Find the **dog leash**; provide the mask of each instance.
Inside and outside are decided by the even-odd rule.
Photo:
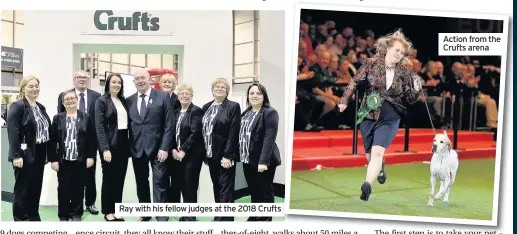
[[[430,112],[426,101],[426,97],[424,91],[423,93],[423,88],[421,84],[420,87],[421,85],[420,89],[420,93],[421,91],[423,98],[424,96],[424,100],[425,106],[427,110],[429,119],[434,133],[436,136],[436,130],[433,123],[432,118],[430,114]],[[414,79],[416,78],[414,77],[413,77]]]

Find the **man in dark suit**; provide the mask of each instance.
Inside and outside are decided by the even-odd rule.
[[[101,94],[93,90],[87,88],[88,86],[90,77],[88,73],[84,71],[77,71],[74,76],[74,84],[75,88],[71,89],[77,94],[78,100],[79,98],[77,108],[81,111],[88,114],[90,117],[92,122],[94,121],[95,111],[95,104],[96,100]],[[97,215],[99,212],[95,205],[97,195],[96,186],[96,180],[95,176],[96,172],[96,157],[94,157],[94,165],[87,170],[85,181],[85,204],[86,210],[92,214]],[[63,93],[61,93],[58,98],[58,113],[65,112],[66,110],[63,104],[62,97]],[[97,147],[96,143],[94,146]]]
[[[149,162],[151,166],[153,178],[153,203],[164,203],[168,202],[167,195],[169,188],[167,165],[166,161],[173,137],[172,116],[172,103],[168,94],[164,92],[155,90],[151,88],[152,79],[146,70],[142,69],[135,72],[134,82],[138,91],[126,99],[129,110],[130,125],[130,135],[132,159],[137,185],[137,194],[140,203],[151,203],[149,183]],[[168,221],[168,217],[156,217],[157,221]],[[139,221],[149,221],[152,217],[141,217]]]

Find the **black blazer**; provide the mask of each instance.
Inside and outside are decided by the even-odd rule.
[[[36,134],[37,124],[35,120],[34,114],[28,101],[24,98],[15,102],[11,105],[7,114],[7,131],[9,143],[9,154],[8,161],[11,162],[15,159],[19,158],[23,158],[24,164],[31,164],[34,162],[35,158]],[[48,122],[49,126],[49,138],[53,132],[50,126],[51,122],[44,106],[40,103],[36,102],[41,112]],[[52,151],[51,142],[47,140],[46,144],[47,152],[46,151],[45,162]],[[22,142],[27,144],[27,149],[22,151],[21,147]]]
[[[99,149],[101,154],[105,151],[110,150],[116,147],[117,143],[118,135],[118,115],[117,110],[114,103],[109,95],[105,94],[100,97],[96,100],[95,109],[95,115],[94,120]],[[123,98],[120,100],[126,112],[128,112],[127,101]],[[127,122],[129,126],[129,114],[128,117]],[[129,136],[124,136],[127,138]]]
[[[184,116],[180,126],[180,136],[181,150],[185,152],[185,158],[183,159],[191,160],[195,159],[202,160],[206,157],[206,150],[204,144],[202,133],[202,123],[203,113],[201,109],[197,106],[191,103],[187,109]],[[174,111],[173,126],[173,136],[172,145],[171,149],[179,149],[176,141],[176,125],[180,115],[181,111],[181,106]],[[197,157],[192,159],[192,156]]]
[[[139,93],[137,92],[129,97],[127,98],[128,114],[130,119],[129,126],[130,131],[131,151],[133,157],[139,158],[143,155],[144,151],[148,157],[155,157],[157,154],[159,149],[168,152],[170,151],[171,142],[173,138],[172,111],[170,97],[168,93],[151,88],[149,100],[146,113],[143,120],[138,111],[138,105]]]
[[[225,99],[221,105],[221,109],[216,115],[212,133],[212,159],[219,160],[223,157],[236,162],[240,160],[239,153],[239,135],[241,120],[240,114],[241,112],[239,103]],[[202,108],[204,114],[214,101],[212,101],[205,104]]]
[[[281,165],[281,159],[279,149],[276,142],[279,120],[279,116],[276,110],[271,107],[263,107],[257,114],[251,127],[252,131],[250,140],[249,151],[249,155],[250,163],[255,166],[259,164],[267,165],[269,167]],[[252,109],[249,107],[243,112],[242,116],[246,115]]]
[[[88,114],[80,111],[77,111],[77,138],[78,160],[80,162],[85,161],[87,157],[94,159],[96,156],[96,148],[95,131],[94,126],[92,120]],[[49,155],[49,162],[61,162],[66,153],[65,141],[67,132],[66,125],[66,112],[62,112],[54,116],[52,124],[52,132],[51,139],[52,145],[56,147],[52,154]]]
[[[177,95],[174,93],[172,93],[170,97],[170,98],[172,105],[172,109],[173,111],[177,110],[181,110],[181,104],[179,100]]]

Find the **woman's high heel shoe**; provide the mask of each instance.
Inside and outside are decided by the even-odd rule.
[[[111,220],[107,218],[107,215],[104,215],[105,222],[106,221],[117,221],[117,219],[116,218],[112,219]]]

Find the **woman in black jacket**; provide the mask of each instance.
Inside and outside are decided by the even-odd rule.
[[[63,101],[66,111],[55,115],[52,122],[51,146],[56,146],[56,150],[49,155],[49,161],[53,170],[57,171],[58,181],[58,216],[61,221],[80,221],[84,212],[83,203],[87,172],[86,169],[93,166],[96,153],[95,148],[95,132],[92,120],[88,114],[77,109],[78,101],[78,97],[74,90],[67,90],[62,94]]]
[[[210,175],[213,183],[213,188],[214,198],[216,203],[234,203],[235,163],[239,160],[238,153],[240,118],[241,109],[238,103],[228,100],[227,98],[230,88],[229,84],[225,78],[217,78],[212,84],[212,92],[214,99],[203,106],[202,130],[206,152],[206,163],[209,167],[210,171]],[[233,221],[234,217],[215,217],[213,221]]]
[[[115,216],[115,203],[122,203],[123,190],[128,164],[128,159],[130,156],[130,148],[128,128],[129,119],[128,116],[128,108],[123,94],[124,90],[124,86],[123,81],[120,75],[113,73],[107,77],[105,85],[105,91],[103,95],[97,99],[95,107],[95,125],[100,153],[103,173],[102,184],[102,193],[101,197],[102,205],[102,212],[106,221],[125,221],[122,217]]]
[[[178,87],[178,99],[180,103],[179,108],[174,111],[174,138],[172,142],[172,157],[168,160],[171,160],[171,194],[174,199],[170,202],[178,202],[181,194],[183,197],[183,203],[197,203],[197,194],[199,183],[199,178],[201,169],[206,153],[203,140],[202,131],[202,120],[203,114],[201,109],[192,103],[193,90],[190,85],[184,84]],[[196,221],[196,217],[181,217],[179,221]]]
[[[251,196],[252,203],[274,203],[273,182],[277,165],[281,165],[280,153],[275,141],[277,136],[279,117],[277,111],[270,106],[269,98],[265,88],[262,84],[254,83],[248,89],[248,93],[247,102],[248,108],[243,112],[241,122],[239,138],[239,146],[240,160],[243,164],[244,173]],[[249,217],[248,221],[272,221],[272,217]]]
[[[39,207],[44,169],[47,160],[47,156],[52,152],[53,148],[50,142],[51,128],[50,130],[51,121],[44,106],[36,101],[39,95],[40,90],[39,85],[39,79],[33,76],[24,76],[20,82],[19,95],[19,100],[15,102],[11,105],[7,114],[7,129],[9,144],[9,156],[8,161],[13,164],[15,180],[14,190],[13,213],[13,217],[14,221],[41,221],[39,213]]]

